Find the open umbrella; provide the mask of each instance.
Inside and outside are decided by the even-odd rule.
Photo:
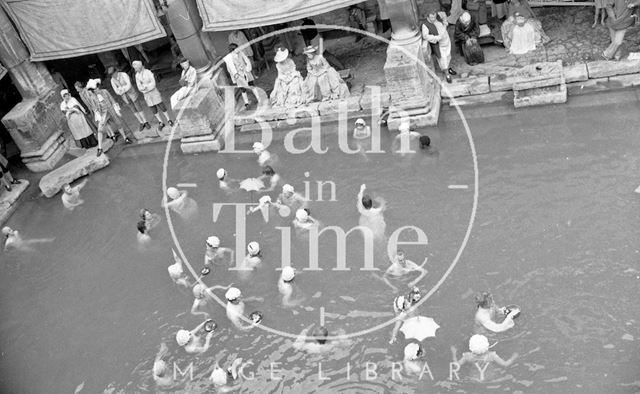
[[[435,337],[436,330],[440,327],[431,317],[418,316],[407,319],[403,324],[400,330],[404,334],[406,339],[414,339],[421,341],[429,337]]]
[[[255,178],[247,178],[240,182],[240,189],[242,189],[251,192],[251,199],[253,203],[253,192],[258,191],[264,188],[264,184],[262,180]]]

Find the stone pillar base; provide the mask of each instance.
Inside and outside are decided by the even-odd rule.
[[[183,153],[188,154],[198,153],[212,151],[216,152],[222,149],[223,144],[220,138],[215,136],[212,133],[207,135],[188,137],[182,138],[180,147]]]
[[[441,99],[440,94],[440,85],[429,73],[425,64],[425,57],[421,40],[419,36],[412,42],[404,42],[400,43],[392,41],[387,50],[387,58],[384,68],[387,85],[387,89],[391,96],[390,116],[387,123],[390,129],[396,129],[403,118],[407,118],[413,127],[433,126],[438,123]]]
[[[67,149],[62,130],[53,135],[43,144],[41,148],[36,151],[26,152],[21,152],[22,161],[29,170],[35,172],[42,172],[49,171],[55,168],[58,163],[66,153]]]

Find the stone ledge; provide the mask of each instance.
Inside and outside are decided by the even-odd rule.
[[[589,76],[586,63],[579,63],[573,65],[564,67],[563,70],[565,78],[566,83],[570,83],[574,82],[585,81],[589,79]]]
[[[555,62],[545,62],[537,63],[518,68],[510,69],[503,72],[494,73],[489,76],[490,91],[492,92],[512,90],[515,83],[520,83],[530,81],[533,79],[548,78],[562,75],[562,64],[560,60]]]
[[[598,61],[587,62],[587,67],[589,78],[598,78],[637,73],[640,73],[640,60],[631,60],[609,61],[602,60]]]
[[[477,76],[475,77],[461,78],[453,79],[452,84],[442,84],[443,88],[441,90],[441,96],[444,98],[458,97],[490,93],[489,76]]]
[[[51,197],[58,193],[62,186],[67,183],[71,183],[75,180],[108,166],[110,162],[106,152],[97,157],[97,148],[90,148],[84,155],[72,160],[67,163],[48,173],[41,178],[38,186],[46,197]]]
[[[609,77],[609,81],[612,85],[619,84],[623,87],[627,87],[640,86],[640,73],[634,73],[636,74],[621,75]]]
[[[500,91],[498,92],[492,92],[480,95],[463,96],[458,98],[448,100],[450,107],[454,107],[456,104],[460,106],[470,105],[487,104],[498,102],[498,101],[509,100],[513,93],[512,91]]]
[[[3,188],[0,194],[0,226],[4,225],[9,218],[13,213],[18,206],[17,202],[21,195],[26,191],[30,184],[28,180],[21,179],[20,181],[21,183],[16,185],[12,185],[12,191],[7,191]]]
[[[189,154],[214,151],[216,152],[220,150],[222,146],[219,139],[210,134],[210,135],[195,136],[182,138],[181,142],[180,147],[183,153]]]
[[[560,85],[548,86],[537,86],[526,89],[518,90],[514,90],[514,107],[517,108],[545,105],[549,104],[564,103],[567,101],[567,88],[565,83]]]

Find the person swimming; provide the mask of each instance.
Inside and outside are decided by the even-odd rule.
[[[387,285],[397,292],[397,288],[390,283],[388,277],[393,276],[398,277],[403,276],[412,272],[420,272],[420,275],[414,280],[408,284],[409,288],[414,286],[429,272],[422,267],[428,262],[428,257],[424,260],[422,264],[418,265],[412,261],[406,259],[405,252],[401,250],[398,250],[395,257],[391,260],[391,264],[384,273],[382,278]]]
[[[168,266],[168,272],[170,277],[175,284],[188,288],[191,287],[191,284],[185,272],[184,272],[182,260],[178,257],[177,253],[172,249],[174,260],[174,264]]]
[[[166,193],[171,200],[169,201],[162,200],[162,208],[166,207],[172,210],[186,220],[195,217],[198,209],[197,204],[194,200],[188,197],[188,192],[185,190],[179,190],[174,187],[168,187]]]
[[[204,267],[209,267],[215,264],[221,264],[219,263],[226,264],[234,262],[234,251],[229,248],[220,246],[220,239],[216,236],[211,236],[206,239],[205,244],[206,247],[204,261]],[[229,255],[229,259],[224,258],[227,255]]]
[[[147,231],[149,231],[154,228],[161,222],[161,218],[159,214],[152,213],[149,209],[145,208],[144,208],[140,210],[140,217],[145,223],[145,224]]]
[[[404,354],[403,363],[404,369],[408,375],[420,375],[423,370],[425,362],[420,360],[423,356],[424,352],[421,345],[417,343],[413,342],[406,345],[404,349]]]
[[[282,205],[277,202],[272,202],[271,197],[266,195],[259,198],[259,201],[257,206],[248,209],[247,214],[252,214],[258,211],[262,213],[264,221],[267,222],[269,221],[269,213],[270,209],[279,209]]]
[[[276,203],[289,207],[290,212],[295,212],[299,209],[304,209],[308,207],[308,200],[300,194],[296,192],[293,186],[289,184],[285,184],[282,188],[282,191],[277,200]]]
[[[12,248],[19,251],[28,252],[33,251],[32,245],[42,243],[46,243],[53,242],[56,238],[27,239],[23,239],[18,231],[11,228],[7,226],[2,228],[1,232],[6,238],[4,246],[4,250],[6,251]]]
[[[225,290],[229,289],[233,285],[226,286],[216,285],[208,288],[202,283],[198,283],[193,287],[192,292],[194,297],[194,301],[191,308],[190,313],[193,315],[202,315],[205,319],[209,319],[209,313],[201,309],[208,307],[208,302],[209,296],[214,290],[219,289]]]
[[[247,246],[247,254],[243,262],[243,267],[247,269],[252,270],[258,266],[262,261],[262,256],[260,246],[258,242],[252,241]]]
[[[368,158],[366,154],[366,150],[370,149],[371,145],[370,139],[371,133],[371,129],[361,117],[355,121],[355,126],[353,130],[352,137],[356,140],[356,144],[358,148],[358,153],[360,153],[364,158],[368,160]]]
[[[257,177],[265,183],[267,183],[268,181],[269,187],[261,191],[266,192],[275,190],[278,185],[281,181],[281,178],[275,171],[271,166],[267,165],[263,168],[261,176]]]
[[[298,299],[292,300],[292,298],[294,291],[294,286],[293,282],[295,277],[295,269],[290,266],[284,266],[282,270],[280,277],[278,281],[278,288],[279,292],[282,297],[282,305],[286,307],[292,307],[300,304],[304,299],[304,297],[299,297]]]
[[[218,392],[222,392],[224,393],[233,390],[233,387],[228,385],[229,380],[236,381],[240,375],[238,373],[238,367],[242,364],[243,358],[236,358],[232,363],[230,367],[225,370],[221,368],[217,362],[216,363],[212,372],[210,376],[210,380],[218,390]]]
[[[484,335],[476,334],[469,339],[469,352],[464,352],[459,360],[457,357],[457,351],[455,347],[451,346],[453,362],[461,366],[467,363],[474,363],[480,372],[480,380],[483,380],[484,376],[484,372],[489,363],[494,362],[503,367],[507,367],[511,365],[519,355],[515,353],[507,360],[502,359],[495,351],[489,351],[491,347],[487,338]],[[485,364],[481,367],[479,363]]]
[[[252,147],[254,152],[258,157],[257,161],[260,166],[263,167],[267,165],[273,166],[276,160],[274,156],[272,156],[270,152],[266,150],[265,146],[259,142],[255,142]]]
[[[420,290],[416,287],[413,287],[410,292],[406,295],[397,296],[393,302],[393,306],[394,312],[397,317],[392,332],[389,344],[393,344],[397,339],[397,334],[405,320],[415,315],[416,309],[414,305],[418,303],[421,298]]]
[[[213,331],[207,332],[203,339],[202,334],[204,327],[210,322],[205,321],[192,330],[190,331],[181,328],[176,334],[176,341],[179,346],[183,347],[186,352],[190,354],[198,354],[206,352],[210,348],[213,335]]]
[[[259,323],[254,320],[251,324],[244,324],[243,320],[245,309],[245,301],[249,302],[252,301],[261,301],[264,299],[257,297],[249,297],[243,300],[241,291],[238,288],[230,287],[225,294],[225,297],[227,301],[226,308],[226,314],[228,318],[236,328],[245,331],[249,330]]]
[[[359,192],[357,196],[357,208],[360,214],[359,225],[365,227],[369,228],[372,232],[375,239],[379,240],[384,238],[386,227],[386,223],[383,214],[386,208],[386,203],[384,199],[380,198],[375,198],[378,204],[377,208],[373,206],[373,201],[369,195],[365,195],[366,185],[362,184]]]
[[[295,219],[293,220],[293,224],[296,229],[302,231],[307,231],[314,227],[319,227],[319,222],[314,218],[310,216],[308,209],[298,209],[296,212]]]
[[[326,327],[322,326],[318,327],[313,331],[312,338],[308,338],[307,334],[313,325],[312,325],[302,330],[292,345],[295,350],[302,351],[312,354],[318,354],[332,352],[350,346],[351,342],[345,338],[341,338],[330,340],[328,339],[329,333]],[[339,331],[338,336],[342,336],[345,335],[343,331]]]
[[[520,313],[520,309],[507,310],[507,308],[498,308],[494,301],[493,296],[487,292],[483,292],[483,293],[475,297],[477,308],[475,316],[475,329],[476,333],[482,334],[486,333],[485,329],[494,333],[504,332],[511,328],[515,325],[513,319]],[[495,321],[498,315],[506,316],[500,324]]]
[[[219,168],[216,173],[218,180],[220,189],[224,191],[229,194],[238,189],[240,183],[236,179],[228,178],[228,172],[223,168]]]
[[[137,229],[137,239],[140,244],[146,244],[150,242],[151,238],[149,234],[148,235],[148,231],[145,220],[139,220],[136,225]]]
[[[75,208],[83,204],[84,200],[80,196],[80,191],[86,184],[88,180],[84,178],[84,180],[72,187],[68,184],[63,185],[62,190],[63,192],[61,196],[62,203],[65,208],[71,211]]]
[[[164,356],[168,353],[168,349],[167,345],[163,342],[160,347],[160,349],[155,358],[152,370],[153,379],[157,386],[164,387],[171,386],[174,382],[173,375],[173,371],[168,367],[167,363],[163,360]]]
[[[402,121],[398,129],[399,133],[394,139],[392,143],[392,151],[401,155],[399,156],[403,156],[409,153],[415,153],[416,151],[412,149],[411,145],[415,145],[418,142],[421,135],[415,131],[411,131],[410,123],[407,121]]]

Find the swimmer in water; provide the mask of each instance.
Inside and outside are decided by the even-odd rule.
[[[194,200],[188,197],[188,192],[185,190],[179,190],[174,187],[169,187],[166,192],[167,196],[172,200],[162,200],[162,207],[166,207],[172,210],[186,220],[195,217],[198,209],[197,204]]]
[[[370,148],[370,143],[371,129],[361,117],[355,121],[355,127],[353,130],[353,137],[356,141],[356,145],[358,146],[358,152],[367,160],[366,150]]]
[[[259,202],[257,206],[248,209],[247,214],[252,214],[258,211],[262,213],[264,221],[267,222],[269,221],[269,213],[270,209],[279,209],[282,205],[277,202],[272,202],[271,197],[266,195],[259,198]]]
[[[212,372],[210,376],[210,379],[216,388],[218,392],[225,393],[233,390],[234,388],[228,385],[229,379],[233,382],[237,381],[239,376],[238,371],[238,367],[242,364],[243,358],[238,358],[233,361],[230,367],[225,370],[221,368],[217,362],[216,363]]]
[[[222,261],[223,264],[227,264],[234,261],[234,252],[232,249],[220,246],[220,239],[216,236],[211,236],[206,239],[205,243],[206,247],[204,262],[204,267],[210,267],[215,264]],[[228,259],[225,258],[226,255],[230,255]]]
[[[213,336],[213,331],[206,333],[203,344],[202,332],[204,327],[209,321],[205,321],[192,330],[188,331],[183,329],[179,330],[176,335],[176,341],[179,346],[183,347],[186,352],[190,354],[198,354],[203,353],[208,350],[211,345],[211,340]]]
[[[271,185],[267,188],[262,190],[263,192],[267,192],[275,190],[278,185],[281,181],[280,177],[271,166],[268,165],[263,168],[262,175],[258,179],[262,180],[266,184]]]
[[[371,229],[375,239],[383,239],[386,227],[386,223],[384,219],[383,213],[386,208],[386,203],[384,199],[380,198],[375,198],[378,204],[377,208],[373,206],[373,201],[369,195],[365,195],[366,185],[362,184],[359,192],[357,196],[357,208],[360,214],[359,225]]]
[[[295,212],[299,209],[303,209],[308,208],[308,200],[300,194],[296,192],[293,186],[289,184],[285,184],[282,188],[282,192],[279,196],[276,203],[289,207],[291,212]]]
[[[85,202],[80,196],[80,191],[87,183],[88,179],[85,179],[72,187],[68,184],[63,185],[62,189],[63,193],[61,196],[62,203],[65,208],[71,211],[76,207],[81,205]]]
[[[229,178],[227,172],[223,167],[217,170],[216,175],[219,181],[219,185],[220,189],[224,191],[228,194],[238,189],[239,183],[237,180]]]
[[[146,226],[145,220],[141,220],[137,222],[137,239],[140,244],[146,244],[151,241],[151,237],[148,234],[148,230]]]
[[[178,256],[176,252],[172,249],[174,260],[174,264],[168,266],[168,271],[169,275],[173,282],[177,285],[183,286],[187,288],[191,287],[191,284],[183,268],[182,260]]]
[[[156,214],[145,208],[144,208],[140,210],[140,217],[145,223],[145,224],[147,231],[149,231],[154,228],[160,223],[161,219],[160,215]]]
[[[400,124],[399,129],[399,133],[394,139],[392,143],[392,151],[400,154],[400,156],[404,156],[408,153],[415,153],[416,151],[412,149],[411,145],[415,145],[419,142],[420,134],[410,129],[410,123],[407,121],[405,121]]]
[[[409,283],[409,287],[413,287],[429,272],[422,267],[427,263],[428,259],[427,257],[419,267],[417,264],[410,260],[407,260],[404,251],[398,250],[395,257],[392,260],[390,265],[385,272],[382,278],[387,285],[395,291],[399,290],[389,282],[388,276],[400,277],[415,271],[421,274],[413,281]]]
[[[308,209],[298,209],[296,212],[295,219],[293,220],[293,224],[296,229],[300,231],[307,231],[314,227],[319,227],[320,225],[318,221],[310,215]]]
[[[293,281],[295,277],[295,270],[292,266],[287,266],[282,269],[281,275],[278,281],[278,288],[279,292],[282,296],[282,302],[283,306],[288,307],[292,307],[300,304],[304,300],[304,296],[294,300],[291,299],[293,295],[294,291],[294,286]]]
[[[489,351],[490,347],[488,339],[484,335],[476,334],[471,337],[469,341],[469,352],[464,352],[459,360],[457,357],[457,351],[455,347],[451,346],[452,357],[454,362],[461,366],[467,363],[475,363],[479,370],[484,371],[486,367],[489,363],[494,362],[503,367],[508,367],[515,361],[519,354],[515,353],[507,360],[502,359],[495,351]],[[484,367],[480,367],[478,363],[484,364]]]
[[[404,349],[404,354],[403,363],[404,369],[408,375],[420,375],[425,367],[425,361],[419,360],[424,356],[424,352],[422,348],[418,343],[413,342],[406,345]]]
[[[270,153],[270,152],[266,150],[263,144],[259,142],[255,142],[252,147],[254,152],[258,157],[257,161],[260,166],[263,167],[267,165],[273,166],[275,162],[274,157]]]
[[[414,287],[407,296],[399,296],[394,299],[393,306],[397,319],[394,326],[389,344],[393,344],[397,339],[397,334],[404,321],[409,318],[414,316],[416,309],[414,306],[421,298],[420,290],[416,287]]]
[[[6,238],[4,248],[5,252],[11,248],[18,250],[18,251],[29,252],[34,250],[31,245],[42,243],[46,243],[53,242],[56,238],[50,238],[32,239],[30,240],[22,238],[18,231],[11,228],[7,226],[2,228],[1,232]]]
[[[242,264],[243,269],[252,270],[256,268],[262,261],[262,257],[259,243],[254,241],[247,244],[247,254],[244,259]]]
[[[173,376],[173,370],[170,369],[167,364],[162,358],[167,354],[168,350],[167,345],[163,342],[160,347],[160,349],[156,356],[153,366],[152,372],[154,381],[157,386],[164,387],[172,385],[174,383]]]
[[[327,353],[350,346],[351,342],[348,339],[340,338],[332,340],[325,339],[328,337],[329,333],[326,327],[322,326],[315,329],[312,335],[312,338],[308,338],[307,334],[313,325],[312,325],[302,330],[293,344],[293,349],[300,351],[304,351],[311,354],[318,354]],[[338,336],[346,335],[342,330],[338,334]]]
[[[245,309],[245,302],[258,301],[262,303],[263,299],[259,297],[248,297],[244,299],[242,297],[241,291],[234,287],[230,287],[225,294],[225,297],[228,301],[226,305],[226,314],[228,318],[234,325],[238,329],[246,332],[260,323],[253,322],[247,325],[243,320]]]
[[[495,333],[507,331],[515,325],[514,320],[515,316],[521,312],[517,309],[514,309],[508,312],[506,308],[500,308],[495,304],[492,294],[485,292],[475,297],[477,308],[475,316],[475,329],[476,333],[486,333],[485,329]],[[495,322],[498,315],[505,316],[503,321],[500,323]]]
[[[205,319],[209,319],[209,313],[201,309],[208,307],[208,299],[211,299],[210,295],[214,290],[219,289],[227,290],[233,285],[225,286],[218,285],[207,288],[203,283],[197,283],[193,288],[194,301],[190,313],[193,315],[202,315]]]

